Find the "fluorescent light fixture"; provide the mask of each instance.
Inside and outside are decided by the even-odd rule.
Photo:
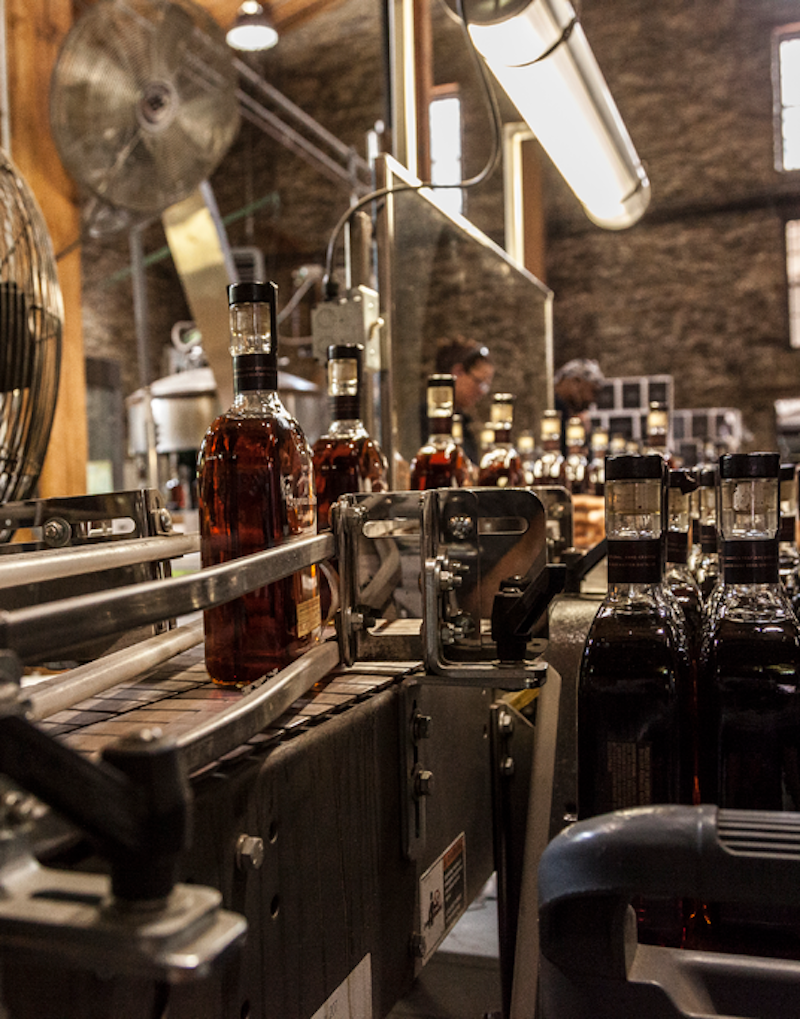
[[[244,0],[238,11],[234,22],[226,35],[226,41],[232,48],[242,51],[255,52],[267,50],[275,46],[278,41],[278,36],[268,6],[264,6],[256,0]]]
[[[470,33],[480,53],[586,211],[587,216],[597,225],[607,229],[624,229],[639,221],[650,201],[649,181],[572,6],[567,0],[465,0]]]

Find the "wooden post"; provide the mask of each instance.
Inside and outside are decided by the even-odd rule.
[[[76,188],[62,166],[51,136],[49,117],[50,77],[62,42],[72,23],[72,4],[61,0],[5,0],[11,143],[10,156],[34,194],[41,209],[57,254],[79,240],[81,224]],[[65,315],[59,394],[50,442],[39,486],[41,497],[85,494],[88,451],[85,368],[83,343],[80,244],[58,261],[58,276],[64,299]]]

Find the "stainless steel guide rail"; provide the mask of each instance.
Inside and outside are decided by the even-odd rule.
[[[0,612],[0,646],[15,651],[22,661],[42,661],[45,656],[66,650],[89,637],[107,636],[129,628],[195,612],[233,599],[318,562],[334,553],[334,536],[328,533],[309,538],[293,539],[278,547],[185,576],[141,583],[117,589],[68,598],[53,603]]]

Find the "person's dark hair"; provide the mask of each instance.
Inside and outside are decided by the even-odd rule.
[[[471,367],[480,361],[493,362],[488,348],[474,341],[460,337],[453,340],[440,341],[437,349],[435,363],[437,372],[447,372],[456,364],[462,365],[465,371],[469,371]]]

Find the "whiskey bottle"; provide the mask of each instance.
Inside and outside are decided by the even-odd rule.
[[[212,423],[202,442],[198,460],[198,491],[202,566],[215,565],[273,547],[294,536],[316,533],[315,501],[311,453],[302,430],[283,405],[277,392],[276,287],[270,283],[236,283],[228,288],[235,399],[231,407]],[[215,682],[231,685],[245,685],[288,663],[308,647],[321,620],[315,568],[310,568],[204,612],[206,670]]]
[[[605,461],[609,448],[609,437],[606,429],[598,428],[593,430],[590,439],[590,457],[587,472],[588,481],[587,488],[587,494],[603,497],[605,480]]]
[[[800,751],[800,627],[779,577],[778,560],[779,497],[779,455],[774,453],[724,454],[719,461],[720,522],[722,579],[716,610],[704,637],[698,692],[700,712],[700,793],[704,800],[724,807],[759,810],[800,810],[797,762]]]
[[[534,464],[533,479],[533,485],[566,485],[565,461],[561,447],[562,423],[560,413],[556,410],[545,410],[542,416],[540,426],[540,455]]]
[[[512,443],[514,396],[508,393],[496,393],[493,398],[491,417],[494,433],[494,441],[492,446],[481,458],[478,474],[478,485],[489,487],[508,487],[520,486],[525,483],[520,455]]]
[[[317,501],[318,528],[329,528],[330,507],[343,494],[355,492],[378,492],[387,490],[388,463],[377,442],[370,437],[362,421],[362,345],[342,345],[329,346],[327,371],[329,404],[332,421],[325,433],[314,444],[312,451]]]
[[[535,439],[532,433],[526,430],[520,433],[517,439],[517,448],[520,455],[523,473],[524,483],[527,486],[532,485],[534,475],[533,471],[536,458]]]
[[[689,652],[693,661],[697,660],[702,633],[703,603],[699,587],[688,566],[690,522],[690,510],[692,495],[697,489],[697,477],[692,471],[685,469],[671,469],[668,478],[667,507],[668,525],[666,539],[666,559],[664,583],[681,609],[685,621]]]
[[[465,455],[454,439],[452,430],[454,407],[454,375],[438,374],[429,376],[427,387],[427,408],[429,436],[412,461],[410,467],[410,491],[420,491],[437,488],[462,487],[470,483]]]
[[[800,560],[796,542],[797,506],[797,476],[795,464],[783,463],[780,469],[780,520],[779,543],[779,574],[791,599],[797,595],[798,568]]]
[[[477,484],[478,472],[478,467],[468,455],[464,447],[464,438],[463,419],[460,414],[453,414],[453,421],[452,432],[454,440],[463,453],[467,474],[467,485],[473,485]]]
[[[608,591],[589,630],[580,666],[578,685],[578,811],[581,818],[636,806],[692,802],[693,770],[691,672],[682,632],[662,586],[663,552],[664,461],[661,457],[624,454],[607,458],[605,495],[608,548]],[[636,900],[640,940],[679,946],[683,936],[682,904],[678,900],[654,901]]]
[[[573,495],[588,494],[588,460],[586,454],[586,442],[585,425],[580,417],[575,416],[568,419],[566,426],[565,433],[567,452],[565,459],[565,472],[566,486]]]
[[[800,757],[800,627],[779,577],[778,555],[780,466],[778,453],[724,454],[719,460],[720,551],[723,578],[716,611],[704,638],[698,685],[700,797],[723,808],[762,811],[797,811],[800,807],[800,785],[797,762]],[[800,957],[800,917],[796,908],[771,909],[768,915],[740,903],[711,903],[707,911],[710,923],[701,933],[701,941],[719,949],[769,956]]]
[[[720,571],[717,537],[717,466],[700,469],[698,477],[698,492],[699,514],[698,532],[700,545],[700,554],[695,567],[695,578],[707,607],[712,599],[712,593],[719,581]]]
[[[608,542],[608,591],[589,630],[580,666],[578,691],[579,815],[587,817],[613,810],[656,803],[690,803],[692,775],[688,719],[689,697],[687,656],[670,607],[662,592],[663,504],[664,465],[661,457],[621,454],[606,461],[606,531]]]
[[[669,430],[669,410],[667,404],[659,402],[650,402],[646,421],[646,433],[643,445],[643,453],[648,454],[658,453],[671,468],[675,465],[669,446],[670,441]]]

